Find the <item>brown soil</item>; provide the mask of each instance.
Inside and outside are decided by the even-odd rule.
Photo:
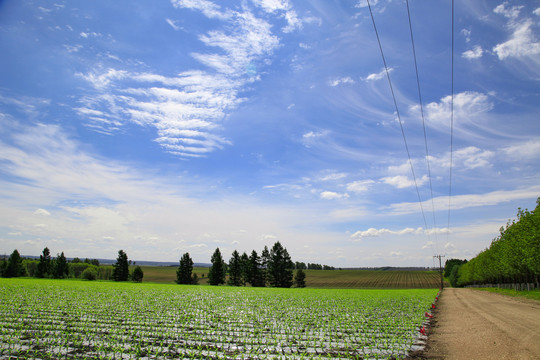
[[[540,359],[540,302],[536,301],[511,297],[477,290],[465,289],[445,288],[442,293],[434,311],[434,317],[429,329],[426,350],[415,358],[424,359]]]

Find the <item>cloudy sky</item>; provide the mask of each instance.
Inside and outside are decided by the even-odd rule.
[[[46,245],[53,254],[63,251],[69,257],[115,258],[121,248],[134,260],[176,261],[187,251],[196,262],[209,262],[213,250],[219,246],[227,260],[233,250],[252,251],[281,240],[295,261],[315,262],[344,267],[373,266],[433,266],[433,254],[467,259],[486,248],[519,207],[533,209],[540,192],[540,1],[455,1],[453,122],[452,119],[452,30],[450,1],[408,1],[418,68],[418,83],[405,0],[370,0],[387,66],[386,72],[366,0],[335,1],[259,0],[219,1],[201,0],[141,1],[56,1],[4,0],[0,6],[0,252],[10,254],[15,248],[26,255],[39,255]],[[394,104],[387,74],[396,99]]]

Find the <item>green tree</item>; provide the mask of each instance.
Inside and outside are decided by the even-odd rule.
[[[250,265],[250,261],[249,257],[245,251],[240,257],[241,280],[241,285],[246,286],[246,283],[248,283],[250,278],[250,270],[251,272]]]
[[[97,279],[97,272],[94,266],[89,266],[82,272],[81,277],[86,280],[92,281]]]
[[[116,281],[127,281],[129,278],[129,266],[128,257],[126,253],[122,250],[119,250],[117,260],[115,264],[113,264],[113,279]]]
[[[193,284],[192,276],[193,266],[193,261],[187,252],[181,257],[179,266],[177,270],[177,276],[176,283],[181,284]]]
[[[63,252],[59,255],[57,255],[57,257],[54,262],[54,267],[53,274],[55,278],[64,278],[68,276],[69,270],[68,263],[66,258],[64,254],[64,252]]]
[[[261,254],[261,273],[264,285],[265,286],[268,282],[269,281],[268,276],[268,264],[270,260],[270,253],[266,244]]]
[[[7,264],[5,268],[3,276],[8,278],[13,277],[19,277],[25,275],[25,268],[24,270],[22,259],[17,249],[15,249],[12,253],[8,259]]]
[[[37,268],[36,277],[42,278],[47,277],[53,273],[52,264],[51,260],[50,251],[47,246],[45,247],[38,263]]]
[[[306,274],[302,269],[298,269],[296,272],[294,279],[294,282],[297,288],[302,288],[306,287],[306,281],[305,283]]]
[[[278,241],[273,246],[270,252],[270,258],[268,262],[267,275],[268,281],[272,287],[288,288],[292,286],[293,280],[293,271],[294,265],[287,250]]]
[[[446,259],[444,270],[444,277],[449,277],[452,271],[452,268],[457,265],[461,265],[467,262],[467,260],[455,259],[448,259],[447,261]]]
[[[211,258],[212,265],[209,270],[208,275],[208,280],[211,285],[217,285],[224,284],[225,282],[226,271],[225,267],[226,267],[219,248],[216,249]]]
[[[133,271],[131,277],[133,282],[138,282],[138,283],[142,282],[144,274],[144,273],[140,266],[136,266]]]
[[[262,271],[261,266],[261,262],[260,258],[255,250],[253,250],[249,258],[249,277],[248,282],[254,287],[264,287],[265,285]]]
[[[234,286],[238,286],[242,285],[242,270],[241,259],[240,255],[237,250],[234,250],[230,259],[228,268],[229,272],[229,277],[228,284]]]

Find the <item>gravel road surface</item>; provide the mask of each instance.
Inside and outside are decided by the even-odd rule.
[[[430,332],[426,350],[419,358],[426,359],[540,359],[540,302],[532,300],[511,297],[477,290],[456,288],[446,288],[440,296]]]

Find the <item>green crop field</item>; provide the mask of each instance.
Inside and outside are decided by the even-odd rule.
[[[391,270],[305,270],[307,286],[313,288],[341,288],[345,289],[350,288],[354,289],[369,288],[393,288],[397,289],[418,288],[438,288],[440,283],[439,273],[435,271],[413,271]],[[143,282],[168,283],[174,283],[176,276],[176,267],[143,266],[144,276]],[[199,278],[199,284],[203,285],[207,284],[208,268],[198,267],[193,270]]]
[[[425,312],[429,311],[438,289],[380,290],[333,289],[292,289],[196,286],[34,279],[0,279],[0,358],[79,359],[300,359],[383,359],[405,358],[410,352],[421,348],[419,330],[426,321]]]

